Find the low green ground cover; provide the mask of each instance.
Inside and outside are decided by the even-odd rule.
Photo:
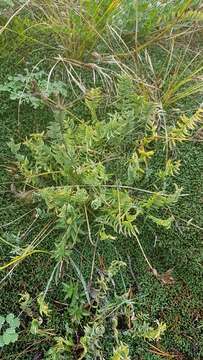
[[[108,56],[101,76],[93,83],[91,75],[93,67],[87,61],[90,55],[85,53],[75,28],[71,39],[64,38],[64,24],[51,7],[44,18],[52,31],[51,48],[48,54],[44,43],[47,33],[43,26],[39,27],[43,55],[36,39],[36,23],[44,15],[36,16],[35,7],[51,6],[52,2],[47,0],[42,4],[36,0],[27,18],[23,13],[22,29],[17,17],[13,24],[13,33],[8,31],[2,35],[0,45],[3,50],[9,40],[17,36],[19,48],[1,54],[0,75],[0,196],[0,315],[12,320],[16,326],[0,348],[0,360],[24,359],[67,359],[108,360],[165,359],[198,360],[202,358],[202,226],[202,119],[201,96],[202,88],[201,37],[183,37],[177,45],[173,41],[167,49],[165,34],[176,25],[186,21],[185,31],[189,18],[195,16],[195,27],[200,17],[199,12],[193,13],[198,1],[186,12],[190,2],[183,1],[175,18],[169,6],[158,21],[156,5],[153,11],[144,0],[138,12],[143,23],[136,44],[137,57],[130,58],[133,50],[131,28],[136,19],[122,23],[123,39],[117,32],[116,39],[122,53],[122,62],[109,60]],[[62,203],[51,207],[54,198],[52,190],[59,187],[66,192],[65,161],[67,157],[75,159],[68,169],[68,185],[78,188],[68,195],[73,210],[77,211],[76,222],[82,220],[73,235],[69,230],[72,223],[60,224]],[[105,33],[107,17],[100,24],[96,6],[95,18],[90,16],[87,23],[80,17],[80,26],[85,29],[84,42],[92,28],[92,20],[97,31],[91,39],[91,46],[111,52],[101,40]],[[148,204],[155,194],[163,204],[169,194],[174,194],[174,185],[182,191],[177,203],[154,207]],[[63,44],[63,55],[65,60],[76,40],[75,63],[68,58],[68,76],[64,69],[64,61],[51,57],[57,54],[56,44]],[[36,63],[46,79],[32,78]],[[51,158],[56,152],[57,146],[62,155],[60,166]],[[25,35],[23,26],[30,26],[31,21],[36,21],[33,32]],[[29,142],[31,134],[41,134],[42,143]],[[30,72],[26,80],[16,81],[16,74],[25,74],[28,67]],[[1,336],[6,329],[7,323],[0,318]],[[43,165],[38,159],[45,149],[50,157],[43,157]],[[141,213],[133,221],[135,203]],[[25,145],[25,140],[34,147],[33,154]],[[81,198],[84,192],[87,197],[81,210]],[[50,86],[45,96],[42,88],[47,86],[47,78]],[[92,191],[88,188],[90,179],[95,184]],[[26,155],[31,163],[25,164],[22,155]],[[77,22],[77,15],[73,12],[71,20]],[[115,193],[105,189],[115,185]],[[113,12],[119,7],[119,1],[114,3]],[[30,201],[29,190],[36,192]],[[130,11],[127,3],[121,11]],[[126,48],[129,59],[123,60]],[[50,158],[54,175],[50,175]],[[77,74],[71,66],[79,67]],[[4,87],[10,80],[11,88]],[[116,214],[109,211],[118,207]],[[18,143],[23,144],[19,154]],[[65,117],[57,122],[61,113]],[[101,74],[100,59],[97,65]],[[112,21],[119,21],[115,14]],[[125,217],[120,216],[124,207]],[[158,27],[162,36],[157,36]],[[56,80],[56,89],[51,81]],[[69,107],[76,97],[77,102]],[[89,135],[84,132],[85,125]],[[185,47],[181,49],[181,40]],[[84,83],[87,91],[83,92]]]

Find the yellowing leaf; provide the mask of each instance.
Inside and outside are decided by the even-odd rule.
[[[42,293],[38,296],[37,301],[37,302],[39,306],[39,311],[41,316],[43,316],[44,315],[48,317],[50,314],[51,310],[48,308],[48,304],[46,302],[45,304],[44,297],[43,293]]]
[[[118,346],[118,348],[114,350],[114,353],[112,357],[111,356],[111,360],[130,360],[129,354],[129,350],[128,346],[122,343]]]
[[[160,226],[162,226],[166,228],[166,229],[170,229],[171,225],[173,221],[173,217],[169,217],[168,219],[163,219],[157,218],[151,215],[147,216],[155,223]]]
[[[166,330],[166,328],[167,328],[165,323],[161,322],[160,323],[157,321],[158,326],[157,327],[156,329],[155,329],[151,327],[143,333],[143,337],[148,339],[151,340],[159,340],[163,334]]]

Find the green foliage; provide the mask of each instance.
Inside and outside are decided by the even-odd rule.
[[[170,176],[174,176],[179,173],[181,164],[179,160],[178,160],[174,162],[170,159],[166,162],[165,168],[164,170],[160,170],[158,173],[158,176],[163,180]]]
[[[151,215],[149,215],[149,218],[158,225],[161,226],[165,227],[166,229],[170,229],[173,221],[173,217],[169,217],[168,219],[160,219],[155,217]]]
[[[153,158],[160,150],[157,140],[165,139],[164,130],[158,130],[154,121],[156,114],[157,108],[143,97],[136,94],[133,83],[130,79],[125,77],[120,79],[118,86],[118,92],[115,111],[100,120],[97,115],[98,98],[102,95],[96,90],[91,90],[86,104],[90,110],[92,116],[88,121],[68,116],[65,110],[54,110],[55,119],[49,126],[46,132],[33,134],[23,142],[23,146],[27,148],[27,155],[21,155],[20,146],[12,141],[8,144],[18,160],[18,167],[27,184],[35,187],[36,197],[40,201],[38,207],[38,214],[46,208],[49,215],[57,217],[56,229],[61,229],[61,235],[57,243],[54,257],[59,261],[68,257],[77,242],[81,240],[87,232],[91,243],[92,239],[91,233],[96,234],[97,239],[115,239],[118,234],[137,238],[141,224],[148,219],[167,229],[171,227],[173,218],[162,219],[158,216],[157,211],[163,208],[172,206],[177,202],[182,190],[176,186],[175,192],[170,194],[166,193],[167,182],[179,169],[180,165],[179,161],[166,160],[165,170],[161,169],[148,179],[149,168]],[[175,127],[167,129],[170,142],[185,139],[188,134],[187,128],[192,129],[200,119],[200,109],[190,120],[183,116]],[[160,184],[160,189],[155,191],[149,187],[147,191],[141,186],[142,182],[153,182],[158,180]]]
[[[18,100],[20,104],[31,104],[33,107],[35,109],[43,105],[48,101],[56,99],[60,95],[66,98],[67,94],[67,88],[65,84],[59,80],[55,81],[47,82],[47,74],[42,70],[36,68],[35,71],[31,72],[27,69],[25,69],[25,74],[21,74],[14,76],[9,76],[7,81],[4,85],[0,85],[0,92],[5,92],[9,94],[11,100]]]
[[[155,328],[151,326],[150,325],[148,321],[148,316],[147,316],[144,314],[138,314],[137,318],[135,319],[134,326],[134,336],[140,336],[152,341],[153,340],[160,340],[161,337],[165,332],[167,328],[166,324],[162,322],[156,321],[157,325]]]
[[[153,329],[155,328],[150,327],[143,333],[143,337],[148,339],[151,340],[160,340],[161,337],[166,330],[166,324],[161,322],[162,323],[157,322],[157,328]]]
[[[20,323],[19,319],[13,314],[11,313],[6,316],[0,316],[0,348],[10,344],[16,342],[18,338],[18,334],[16,331],[18,327],[19,329]]]
[[[82,300],[78,290],[78,284],[68,283],[63,284],[64,299],[67,303],[67,307],[64,314],[66,320],[65,329],[66,335],[63,337],[54,337],[54,345],[50,348],[46,354],[47,358],[52,359],[63,359],[63,357],[73,354],[74,350],[81,349],[77,359],[83,360],[97,359],[102,360],[104,356],[104,343],[106,339],[107,330],[111,327],[111,332],[115,335],[112,339],[112,345],[109,353],[113,351],[112,359],[125,360],[130,360],[129,354],[130,348],[123,344],[121,340],[121,334],[118,327],[118,321],[121,317],[126,325],[125,336],[134,338],[139,337],[146,338],[150,341],[158,339],[163,335],[166,325],[157,321],[157,328],[153,328],[146,317],[135,317],[136,309],[136,302],[134,298],[131,298],[130,292],[118,294],[115,286],[111,287],[117,274],[127,265],[120,261],[113,261],[106,271],[100,274],[97,278],[94,285],[90,286],[90,290],[91,302],[89,306]],[[31,331],[34,335],[49,336],[49,329],[42,328],[43,322],[33,318],[32,322]],[[83,313],[83,317],[77,318],[76,314],[80,307],[80,313]],[[83,335],[76,339],[74,335],[81,332],[81,325]]]
[[[10,11],[14,9],[16,5],[21,5],[26,2],[24,1],[26,0],[17,0],[19,1],[13,0],[1,0],[0,7],[0,15],[5,14],[5,12],[6,12]]]
[[[175,192],[166,192],[168,183],[179,170],[180,161],[171,159],[167,160],[163,171],[163,164],[158,164],[155,172],[149,173],[151,162],[163,148],[160,144],[165,139],[163,130],[157,128],[155,120],[157,108],[143,97],[136,94],[133,82],[126,77],[119,80],[115,107],[108,115],[98,114],[98,104],[102,95],[99,90],[91,89],[85,102],[90,112],[90,117],[86,121],[68,115],[65,110],[53,110],[54,120],[49,125],[47,131],[30,135],[22,144],[9,143],[10,149],[17,159],[18,170],[24,181],[35,189],[35,199],[39,216],[45,212],[55,221],[55,229],[58,233],[54,249],[52,245],[52,255],[58,264],[65,263],[69,266],[74,266],[85,291],[82,294],[78,285],[71,282],[63,284],[64,301],[67,303],[65,333],[64,337],[59,336],[55,337],[55,343],[47,353],[48,358],[57,359],[71,353],[76,345],[73,334],[82,326],[84,332],[79,341],[82,350],[81,359],[92,359],[93,354],[102,360],[103,356],[103,342],[110,319],[115,337],[115,345],[114,358],[129,358],[128,348],[122,344],[118,327],[118,318],[124,317],[127,324],[127,334],[132,339],[141,337],[151,341],[159,339],[166,329],[165,323],[157,323],[157,327],[151,326],[151,321],[146,317],[136,318],[135,300],[126,293],[118,294],[112,286],[114,277],[125,268],[126,264],[120,261],[115,261],[97,278],[93,287],[87,286],[79,269],[72,259],[74,249],[87,235],[91,246],[100,241],[115,241],[120,234],[126,239],[133,237],[137,240],[143,224],[148,220],[167,230],[172,227],[174,218],[160,215],[163,211],[175,205],[181,195],[182,189],[175,185]],[[50,310],[43,293],[38,296],[39,318],[33,315],[33,311],[27,308],[30,299],[26,297],[22,304],[26,312],[32,318],[31,333],[38,336],[50,336],[43,317],[49,318]],[[156,191],[149,185],[156,181]],[[26,148],[26,153],[22,154],[22,147]],[[146,190],[142,184],[148,183]],[[185,129],[182,134],[186,138]],[[179,121],[176,129],[180,128]],[[171,131],[170,138],[174,136]]]
[[[105,327],[101,324],[100,324],[96,322],[91,325],[92,326],[87,325],[85,328],[85,334],[81,340],[81,343],[83,347],[83,353],[80,359],[87,358],[85,359],[89,360],[94,356],[95,358],[102,359],[102,354],[103,352],[100,345],[100,341],[101,341],[104,335],[105,331]]]
[[[32,303],[32,299],[29,293],[27,292],[20,294],[20,297],[19,302],[21,310],[29,316],[32,317],[33,314],[32,313],[31,307]]]
[[[39,306],[39,312],[42,317],[44,315],[48,317],[50,315],[50,311],[47,303],[45,302],[43,293],[42,293],[38,296],[37,301],[37,302]]]
[[[56,2],[52,0],[34,0],[30,6],[30,12],[34,18],[35,25],[42,37],[49,35],[52,39],[52,48],[58,50],[68,58],[75,59],[83,59],[94,50],[98,42],[102,43],[108,24],[110,23],[114,14],[120,6],[121,0],[100,0],[96,2],[89,0],[83,0],[79,2],[68,2],[64,0],[60,0]]]
[[[135,185],[145,178],[151,159],[157,151],[154,133],[154,127],[148,126],[156,109],[142,97],[137,96],[132,85],[128,87],[129,96],[123,96],[123,92],[125,80],[122,79],[118,87],[118,103],[122,95],[122,101],[122,107],[110,114],[103,120],[98,119],[94,116],[87,122],[68,117],[65,112],[55,111],[55,121],[50,124],[47,132],[31,135],[23,144],[28,150],[28,156],[16,155],[19,161],[18,166],[21,173],[26,178],[26,183],[38,188],[37,194],[45,203],[50,215],[57,215],[57,228],[64,231],[60,243],[70,250],[89,228],[95,232],[104,239],[119,234],[126,236],[137,236],[141,219],[147,216],[154,220],[153,212],[149,214],[152,209],[171,205],[178,199],[179,189],[173,194],[166,194],[162,191],[151,192],[151,196],[141,189],[140,196],[137,198]],[[11,142],[9,147],[15,154],[19,147]],[[155,220],[158,225],[166,226],[166,220]],[[111,161],[112,156],[119,160],[119,168],[117,162]],[[167,163],[167,175],[173,175],[173,170],[169,172]]]
[[[162,1],[152,0],[150,1],[146,0],[138,1],[138,2],[131,0],[124,0],[122,4],[120,13],[117,16],[115,21],[118,28],[121,29],[122,33],[137,32],[136,36],[138,41],[148,40],[151,34],[153,35],[157,35],[157,31],[161,32],[171,28],[171,24],[179,24],[179,26],[183,26],[188,22],[192,21],[196,14],[192,12],[193,6],[196,10],[201,3],[201,0],[182,0],[178,1],[174,0],[167,1],[167,0]],[[201,10],[196,12],[200,14]]]
[[[55,360],[59,360],[66,359],[68,353],[70,355],[73,345],[72,341],[64,339],[65,338],[60,337],[56,337],[55,340],[56,342],[54,346],[49,349],[46,355],[45,359]]]
[[[68,308],[68,314],[73,324],[80,324],[82,320],[84,317],[89,315],[88,311],[84,309],[86,308],[84,307],[85,303],[85,299],[83,294],[79,291],[78,284],[68,283],[64,283],[63,286],[64,286],[63,290],[65,295],[63,300],[68,300],[69,305]]]
[[[30,319],[30,333],[34,336],[44,338],[49,341],[50,347],[46,353],[44,358],[51,359],[65,359],[68,355],[72,360],[74,352],[78,352],[78,359],[97,359],[102,360],[104,356],[104,345],[106,340],[108,341],[108,334],[109,330],[113,335],[109,352],[109,357],[112,353],[112,359],[125,360],[130,360],[131,346],[127,347],[122,341],[123,335],[119,327],[119,322],[121,319],[125,328],[125,335],[126,339],[142,338],[151,341],[160,339],[165,331],[166,325],[157,321],[157,327],[152,327],[148,316],[138,313],[137,302],[130,288],[126,293],[122,290],[118,291],[115,283],[116,279],[126,266],[125,262],[114,260],[105,270],[100,272],[93,283],[89,284],[88,292],[91,300],[88,305],[78,283],[68,282],[61,284],[62,290],[63,311],[62,334],[57,332],[56,328],[49,329],[49,318],[50,313],[45,300],[45,294],[40,294],[36,300],[31,298],[29,294],[21,294],[20,305],[22,310]]]
[[[129,350],[128,346],[122,343],[118,345],[118,346],[114,351],[114,353],[111,359],[112,360],[130,360],[129,354]]]
[[[21,341],[15,345],[14,354],[21,351],[28,338],[33,342],[33,356],[38,358],[38,347],[43,347],[43,358],[61,360],[66,358],[128,360],[135,357],[150,359],[158,357],[150,352],[154,350],[163,357],[165,348],[170,352],[172,348],[177,349],[177,354],[166,352],[166,356],[179,356],[178,347],[185,357],[198,352],[196,342],[198,311],[198,304],[193,304],[194,293],[198,288],[190,284],[180,284],[185,275],[180,266],[186,262],[186,274],[189,267],[188,259],[195,258],[194,262],[199,270],[201,259],[192,256],[197,250],[193,234],[187,238],[189,225],[193,224],[193,219],[187,222],[183,208],[180,220],[169,208],[177,206],[186,175],[181,171],[187,158],[187,151],[181,168],[175,149],[179,142],[190,140],[196,127],[203,121],[201,108],[191,117],[183,115],[176,121],[176,114],[183,110],[178,101],[202,90],[200,67],[191,73],[189,44],[183,37],[188,49],[183,51],[189,58],[183,73],[179,72],[179,57],[176,58],[176,40],[179,46],[180,34],[198,30],[198,21],[202,21],[202,15],[198,8],[200,1],[92,1],[34,0],[20,15],[15,17],[0,37],[1,58],[25,44],[22,63],[29,57],[35,56],[29,45],[50,49],[50,53],[46,52],[46,59],[57,53],[56,62],[48,75],[35,67],[33,71],[12,77],[0,90],[15,100],[38,109],[39,124],[48,114],[42,111],[45,105],[51,108],[55,118],[43,132],[31,134],[20,144],[11,139],[9,143],[10,150],[16,160],[14,172],[8,165],[8,172],[12,173],[12,179],[3,175],[3,190],[9,180],[15,182],[20,194],[31,192],[31,199],[28,205],[35,208],[31,225],[22,233],[23,223],[18,227],[18,204],[14,201],[4,210],[5,202],[10,200],[10,183],[6,195],[2,197],[2,212],[6,227],[12,225],[12,232],[6,232],[0,240],[6,245],[0,249],[7,264],[1,264],[1,270],[9,268],[9,277],[18,263],[30,255],[39,253],[40,259],[34,257],[17,269],[17,275],[26,282],[26,292],[21,294],[19,305],[25,316]],[[115,74],[115,64],[129,76],[117,76],[118,80],[114,85],[117,91],[109,107],[105,104],[106,94],[102,93],[101,83],[89,84],[89,91],[81,84],[85,69],[103,72],[103,63],[107,65],[107,74]],[[166,290],[146,271],[133,243],[134,237],[146,260],[143,248],[154,256],[161,267],[174,266],[177,277],[175,283],[170,270],[160,274],[146,261],[152,273],[163,285],[172,285],[170,291]],[[69,88],[74,84],[82,90],[84,103],[77,108],[77,117],[70,112]],[[20,6],[20,1],[4,1],[0,5],[0,15],[3,8],[0,26],[4,25],[10,15]],[[15,321],[0,317],[1,328],[7,332],[6,341],[13,342],[16,337],[13,332],[5,329],[5,325],[18,327]],[[5,116],[3,104],[2,116],[3,122],[3,142],[11,138],[10,130],[15,128],[15,120],[9,125],[8,136],[4,137],[7,129],[8,107]],[[151,61],[147,48],[152,44],[157,44],[155,62]],[[160,46],[167,54],[167,66],[157,50]],[[43,292],[44,282],[55,260],[54,269]],[[46,228],[51,234],[43,243],[45,251],[37,249],[46,236]],[[191,302],[189,312],[184,303],[184,291]],[[112,248],[118,254],[117,258],[126,260],[129,256],[129,264],[114,259]],[[181,197],[181,205],[193,206],[186,197]],[[124,48],[127,54],[112,55],[115,43],[116,52]],[[148,64],[146,68],[147,76],[142,71],[139,61],[145,66],[144,56]],[[22,291],[22,285],[17,283],[12,291],[18,293]],[[14,206],[15,224],[8,218]],[[172,183],[179,173],[178,183],[173,192]],[[107,38],[106,34],[109,29],[117,41]],[[20,136],[21,140],[30,128],[29,123]],[[141,52],[131,61],[131,55],[143,49],[147,52]],[[186,326],[194,322],[192,335]],[[152,68],[159,64],[163,65],[160,72]],[[43,252],[51,256],[49,261],[43,259]],[[39,235],[35,235],[42,223],[44,227]],[[180,223],[182,218],[186,225],[183,232]],[[40,294],[36,294],[34,286],[38,283]],[[76,283],[72,267],[81,283]],[[11,357],[10,352],[6,348],[5,359]],[[175,268],[176,256],[180,256],[180,262]],[[31,278],[28,270],[34,262]],[[154,322],[161,310],[161,320]],[[197,189],[200,183],[195,181],[192,185]],[[156,342],[156,347],[150,347],[150,341]],[[191,337],[196,345],[188,345]],[[84,117],[80,111],[87,107]],[[54,279],[60,289],[53,287]],[[26,332],[28,318],[31,326]],[[57,81],[58,73],[64,82]],[[39,338],[39,343],[32,340],[35,336]],[[116,29],[108,28],[113,22]],[[15,196],[11,184],[11,197]],[[78,259],[82,247],[80,266]],[[146,316],[139,310],[151,313]],[[128,62],[120,63],[127,56]],[[171,65],[177,60],[177,68]],[[3,294],[3,306],[7,296]],[[35,129],[43,128],[37,123]],[[93,57],[97,64],[90,63]],[[184,239],[179,247],[179,238]],[[195,85],[187,86],[191,80]],[[101,253],[105,255],[103,265]],[[178,108],[171,108],[175,102]],[[12,251],[6,251],[11,244]],[[181,236],[176,235],[180,228]],[[189,180],[184,182],[190,187]],[[78,104],[78,98],[72,102]],[[166,249],[167,258],[163,256]]]
[[[178,122],[176,126],[172,127],[169,131],[169,143],[173,146],[175,145],[177,141],[182,141],[186,140],[189,135],[190,137],[191,131],[195,129],[197,125],[203,122],[203,110],[201,106],[195,113],[195,114],[190,117],[183,115]]]
[[[28,37],[26,33],[26,28],[32,27],[33,23],[30,17],[26,16],[22,17],[14,15],[22,7],[26,0],[16,0],[12,1],[8,0],[1,0],[0,5],[0,55],[1,61],[11,58],[13,62],[17,63],[20,57],[21,57],[20,50],[25,47],[29,44],[31,48],[34,44],[32,37]]]

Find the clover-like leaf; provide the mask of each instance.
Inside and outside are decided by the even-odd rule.
[[[6,321],[10,326],[10,328],[14,328],[14,329],[19,327],[20,326],[20,322],[18,318],[14,316],[15,315],[11,313],[6,316]]]
[[[6,330],[3,335],[3,341],[5,345],[9,345],[11,343],[15,343],[13,342],[17,341],[18,337],[18,335],[13,328],[10,328],[6,329]]]

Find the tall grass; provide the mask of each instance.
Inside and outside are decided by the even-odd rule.
[[[92,52],[99,41],[104,40],[103,36],[107,28],[107,26],[111,21],[114,14],[119,8],[122,0],[101,0],[97,1],[87,0],[74,1],[60,0],[35,0],[30,4],[32,12],[41,32],[47,32],[47,35],[66,57],[76,59],[83,59],[88,54]]]

